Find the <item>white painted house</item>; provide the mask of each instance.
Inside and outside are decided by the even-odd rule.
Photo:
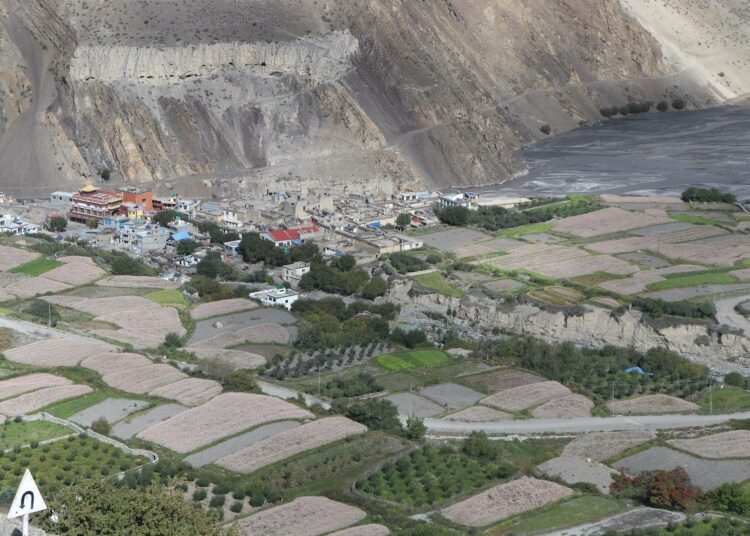
[[[297,292],[283,287],[250,293],[249,298],[259,300],[263,305],[270,306],[282,306],[288,310],[291,310],[292,304],[298,300],[300,296]]]

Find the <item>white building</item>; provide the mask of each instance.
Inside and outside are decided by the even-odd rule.
[[[59,205],[68,206],[72,205],[73,193],[71,192],[57,191],[50,194],[50,201],[52,204]]]
[[[288,283],[296,288],[298,286],[303,275],[309,272],[311,268],[310,263],[299,261],[282,267],[281,277],[283,281]]]
[[[26,222],[19,217],[12,215],[0,215],[0,234],[11,235],[15,235],[36,234],[42,231],[41,227],[32,223]]]
[[[270,306],[282,306],[291,311],[292,304],[297,301],[300,297],[298,293],[292,290],[281,287],[279,288],[271,289],[250,293],[249,297],[260,301],[263,305]]]

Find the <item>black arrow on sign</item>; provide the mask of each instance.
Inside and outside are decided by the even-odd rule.
[[[30,508],[32,508],[33,510],[34,504],[34,496],[35,498],[34,492],[30,491],[26,491],[26,492],[22,494],[21,498],[20,505],[21,508],[25,508],[25,499],[27,495],[30,496]]]

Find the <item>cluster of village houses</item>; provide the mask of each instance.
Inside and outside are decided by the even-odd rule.
[[[30,234],[39,232],[55,218],[65,217],[71,223],[69,232],[100,247],[124,251],[142,257],[156,265],[172,268],[172,277],[186,281],[209,250],[221,253],[225,261],[241,264],[239,252],[240,240],[213,245],[209,235],[201,232],[193,222],[213,222],[226,231],[233,231],[240,235],[252,231],[281,249],[311,241],[316,242],[326,257],[351,252],[362,264],[388,253],[408,251],[421,248],[424,243],[417,237],[409,236],[395,225],[399,214],[409,214],[409,227],[416,228],[438,225],[432,209],[434,205],[476,208],[483,205],[518,203],[518,199],[480,197],[471,193],[444,194],[427,192],[402,192],[387,199],[371,199],[363,195],[334,196],[328,189],[313,189],[303,192],[269,192],[260,198],[219,201],[188,199],[177,196],[157,197],[150,190],[137,186],[128,186],[110,190],[89,184],[74,192],[57,191],[51,194],[48,200],[33,202],[44,209],[45,222],[33,222],[19,216],[0,214],[0,234]],[[278,276],[293,289],[309,268],[304,262],[282,267]],[[166,209],[184,214],[186,218],[177,218],[164,227],[152,220],[153,215]],[[199,246],[194,253],[178,255],[178,244],[184,240],[192,240]],[[289,296],[280,289],[277,294],[257,298],[286,306]],[[16,200],[0,195],[0,208],[17,206]],[[254,269],[245,265],[244,270]]]

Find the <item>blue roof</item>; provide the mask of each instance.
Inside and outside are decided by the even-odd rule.
[[[182,231],[177,233],[172,234],[172,239],[176,241],[187,240],[191,239],[191,235],[187,232],[186,231]]]
[[[381,222],[379,221],[375,221],[367,224],[367,226],[374,228],[378,228],[381,227]]]

